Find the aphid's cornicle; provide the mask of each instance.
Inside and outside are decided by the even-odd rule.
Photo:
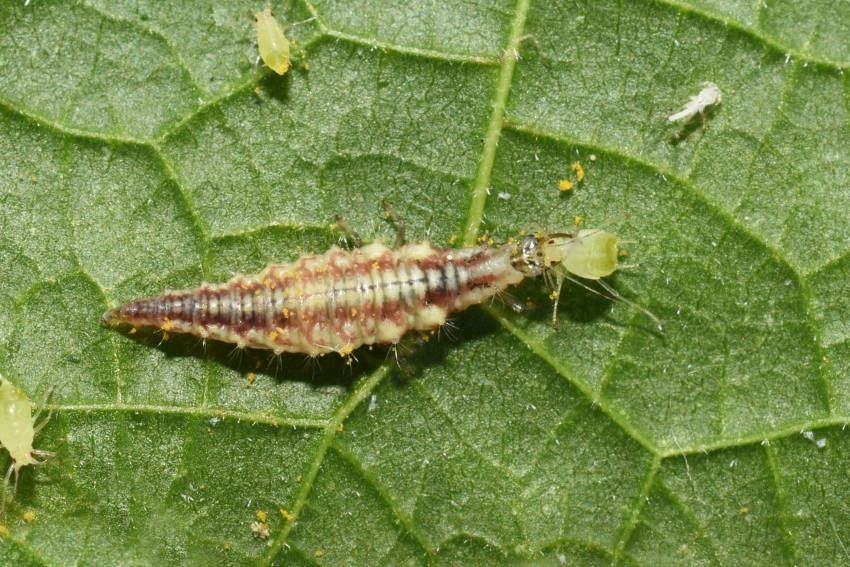
[[[132,301],[104,313],[103,322],[110,327],[126,323],[136,327],[155,327],[168,332],[185,333],[247,347],[320,356],[331,352],[347,355],[362,345],[398,342],[408,331],[428,331],[443,325],[450,314],[485,301],[528,276],[553,275],[558,286],[568,274],[595,280],[608,275],[617,269],[617,237],[603,230],[583,230],[574,235],[562,233],[528,235],[501,246],[480,246],[457,249],[439,249],[427,243],[409,244],[393,250],[378,242],[348,251],[335,247],[323,254],[305,256],[289,264],[271,265],[255,276],[238,276],[224,283]]]

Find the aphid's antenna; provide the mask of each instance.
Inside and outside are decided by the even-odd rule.
[[[578,279],[573,277],[568,274],[563,274],[563,278],[567,279],[585,289],[601,297],[614,300],[622,303],[648,316],[656,325],[660,331],[664,332],[664,326],[661,320],[646,308],[624,297],[612,287],[603,280],[596,280],[608,295],[604,294],[588,285]]]
[[[41,405],[32,420],[33,423],[37,422],[42,412],[47,405],[55,389],[55,386],[50,386]],[[34,426],[34,434],[38,434],[42,430],[52,417],[53,409],[51,406],[48,410],[48,415],[44,420]],[[38,453],[38,450],[33,452]]]

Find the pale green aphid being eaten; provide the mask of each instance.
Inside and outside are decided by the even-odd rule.
[[[14,488],[16,488],[20,469],[28,465],[44,464],[44,461],[36,460],[36,456],[49,457],[51,453],[33,449],[33,442],[35,435],[42,429],[49,419],[50,415],[38,425],[33,425],[38,416],[32,417],[32,404],[22,389],[0,376],[0,443],[10,454],[12,462],[3,480],[2,502],[0,502],[0,518],[5,517],[5,507],[14,498]],[[12,493],[7,499],[7,495],[13,472],[15,478]]]
[[[577,280],[573,276],[584,279],[597,281],[611,299],[618,301],[642,312],[652,319],[659,329],[664,329],[661,321],[648,310],[623,297],[615,290],[601,279],[614,273],[619,267],[618,237],[610,232],[598,229],[583,229],[574,234],[547,234],[541,245],[544,265],[557,267],[545,273],[550,286],[553,290],[550,296],[554,301],[552,321],[554,327],[557,323],[557,311],[561,288],[565,280],[569,280],[599,295],[605,295]]]

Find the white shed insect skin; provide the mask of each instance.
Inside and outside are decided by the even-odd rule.
[[[538,232],[501,245],[486,245],[455,249],[437,248],[426,242],[408,244],[392,250],[379,242],[346,251],[334,246],[324,254],[304,256],[289,264],[271,265],[254,276],[237,276],[225,283],[204,285],[198,288],[133,301],[105,312],[101,321],[108,326],[127,324],[137,327],[145,326],[233,343],[237,346],[320,356],[335,352],[345,357],[361,346],[379,343],[397,343],[410,331],[429,331],[445,324],[450,314],[486,301],[525,278],[544,276],[554,288],[553,324],[557,319],[558,294],[564,280],[579,278],[597,280],[613,273],[618,267],[617,236],[603,230],[577,230],[573,234]],[[611,297],[643,310],[606,287]]]
[[[36,456],[51,456],[51,453],[33,449],[33,441],[35,436],[44,426],[50,418],[50,413],[45,420],[39,424],[34,426],[34,422],[39,416],[31,417],[32,405],[23,390],[6,380],[0,377],[0,444],[7,449],[13,461],[4,478],[2,496],[2,503],[0,503],[0,518],[5,517],[5,507],[14,498],[14,489],[7,503],[7,489],[14,471],[14,485],[16,489],[20,469],[28,465],[35,465],[45,463],[36,459]],[[50,391],[45,399],[50,397]]]
[[[710,106],[720,104],[722,100],[722,93],[718,86],[712,82],[704,82],[700,85],[704,88],[696,95],[691,97],[686,105],[678,112],[668,117],[667,121],[671,123],[683,120],[688,121],[698,114],[704,116],[706,108]]]

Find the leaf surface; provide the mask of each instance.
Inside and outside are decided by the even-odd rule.
[[[1,2],[0,14],[0,373],[22,386],[37,405],[54,385],[53,416],[34,446],[57,453],[46,465],[23,469],[0,556],[8,564],[372,564],[789,565],[850,563],[850,442],[844,429],[850,409],[850,261],[850,110],[848,4],[820,2],[608,1],[485,3],[295,1],[272,6],[283,23],[316,18],[287,31],[305,51],[283,78],[258,65],[251,12],[264,6],[239,3],[90,2]],[[368,239],[395,237],[380,208],[383,198],[406,220],[408,237],[447,246],[539,229],[570,229],[575,216],[618,233],[632,265],[609,279],[618,293],[654,312],[666,325],[661,333],[643,313],[571,285],[563,291],[557,332],[551,331],[549,291],[539,282],[526,282],[510,293],[533,307],[518,315],[498,302],[471,309],[407,360],[415,375],[408,378],[381,349],[358,351],[358,364],[232,354],[226,346],[117,333],[99,326],[102,311],[128,299],[228,278],[326,249],[337,241],[330,224],[338,212]],[[685,125],[666,123],[708,80],[720,85],[723,103]],[[251,535],[258,510],[268,513],[269,539]],[[581,162],[586,178],[578,183],[571,163]],[[571,192],[557,190],[561,179],[577,182]]]

